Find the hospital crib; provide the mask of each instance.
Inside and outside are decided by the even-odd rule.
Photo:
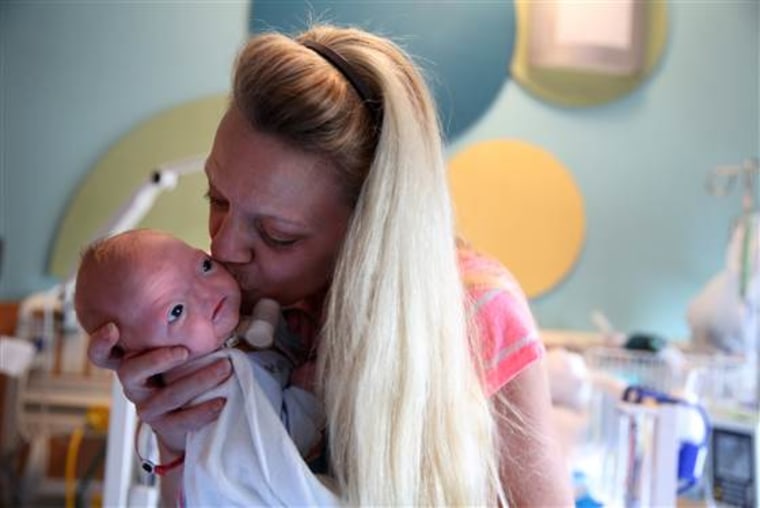
[[[626,387],[637,386],[688,400],[710,410],[720,405],[731,404],[748,396],[747,380],[753,378],[746,360],[740,357],[715,354],[684,352],[672,347],[657,353],[604,346],[595,346],[583,351],[583,357],[592,380],[592,390],[588,408],[589,424],[585,435],[582,454],[587,462],[579,467],[591,473],[591,490],[601,498],[620,499],[620,486],[625,483],[624,472],[626,465],[621,465],[619,459],[630,438],[625,432],[621,410],[621,396]],[[663,458],[662,447],[674,448],[676,455],[678,442],[674,430],[666,443],[659,442],[650,452]],[[655,482],[666,473],[655,465],[650,477]],[[674,457],[668,457],[665,471],[673,467]],[[640,410],[654,416],[658,410],[643,408]],[[649,439],[657,438],[657,433],[652,426]]]

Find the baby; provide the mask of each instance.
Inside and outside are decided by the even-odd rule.
[[[235,374],[216,390],[203,396],[204,400],[220,396],[228,401],[217,421],[188,436],[182,489],[188,505],[227,502],[234,504],[334,504],[333,495],[309,470],[302,458],[319,446],[324,426],[324,416],[315,396],[288,383],[294,365],[287,357],[272,348],[275,333],[287,333],[281,322],[278,304],[271,300],[260,300],[250,318],[240,320],[239,310],[241,296],[237,283],[227,270],[205,253],[170,235],[154,230],[143,229],[130,231],[93,243],[83,254],[76,280],[75,307],[80,324],[89,333],[109,322],[114,322],[120,330],[119,347],[127,357],[153,348],[181,345],[189,350],[189,362],[207,361],[223,356],[229,357]],[[254,347],[253,352],[246,353],[231,347],[240,342]],[[187,363],[164,375],[181,376],[191,363]],[[236,486],[222,490],[218,485]]]

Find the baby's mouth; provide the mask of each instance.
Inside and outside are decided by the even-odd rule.
[[[212,321],[216,321],[218,315],[221,311],[224,306],[225,303],[227,298],[226,297],[222,297],[221,299],[214,308],[213,310],[212,317]]]

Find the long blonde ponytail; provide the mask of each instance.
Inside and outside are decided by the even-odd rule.
[[[248,69],[236,82],[236,100],[256,128],[279,136],[331,159],[355,211],[339,256],[325,308],[325,318],[318,354],[318,378],[328,417],[330,464],[342,496],[348,505],[493,505],[500,494],[495,423],[473,357],[478,354],[468,339],[465,298],[458,270],[453,223],[440,131],[430,93],[410,58],[392,42],[356,29],[316,26],[293,40],[271,34],[250,42],[239,65]],[[331,65],[297,42],[316,41],[342,56],[382,100],[383,125],[374,125],[359,97]]]

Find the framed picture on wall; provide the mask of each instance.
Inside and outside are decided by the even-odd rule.
[[[576,0],[548,0],[539,2],[530,2],[529,21],[529,65],[538,68],[577,71],[609,75],[628,76],[641,72],[644,66],[646,0],[598,0],[587,2],[580,2]]]

